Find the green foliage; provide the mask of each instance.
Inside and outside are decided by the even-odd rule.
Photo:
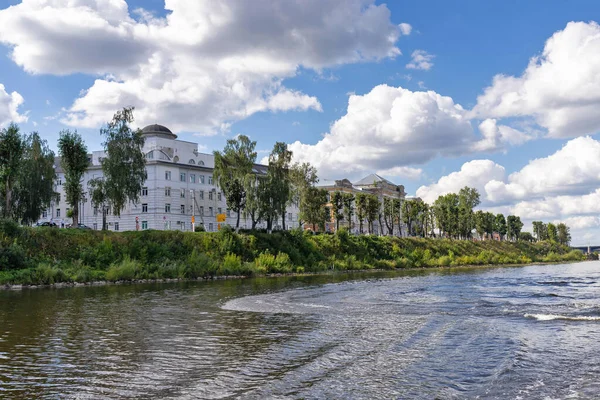
[[[116,262],[110,265],[110,266],[106,273],[106,279],[110,281],[130,281],[136,279],[141,269],[141,264],[139,261],[130,259],[129,256],[125,256],[120,262]]]
[[[61,165],[63,169],[65,177],[64,188],[67,203],[71,206],[70,212],[75,224],[78,221],[79,211],[79,205],[83,197],[83,189],[81,180],[89,164],[87,153],[87,148],[81,136],[76,131],[62,130],[60,134],[58,142],[59,155],[61,158]]]
[[[327,190],[314,187],[309,187],[306,192],[306,196],[304,196],[300,205],[300,214],[302,219],[307,223],[312,226],[313,231],[317,231],[317,227],[323,231],[324,231],[326,222],[329,221],[329,217],[326,206],[327,202]]]

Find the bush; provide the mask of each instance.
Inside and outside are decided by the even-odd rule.
[[[208,256],[195,249],[194,249],[185,262],[179,266],[179,278],[194,279],[202,277],[214,276],[217,271],[217,264]]]
[[[128,255],[119,262],[112,264],[106,273],[106,279],[110,281],[130,281],[136,279],[141,271],[141,266],[139,262],[140,261],[132,260]]]
[[[5,247],[1,245],[0,250],[0,271],[5,270],[14,270],[26,268],[28,264],[28,258],[23,247],[17,243],[16,238],[11,244]]]
[[[242,266],[241,257],[232,253],[225,254],[225,256],[218,270],[219,275],[241,275],[241,268]]]

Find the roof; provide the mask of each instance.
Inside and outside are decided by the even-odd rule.
[[[149,125],[143,128],[142,131],[143,134],[149,136],[157,136],[170,139],[175,139],[178,137],[169,130],[169,129],[162,125],[156,124],[152,124],[154,125]]]
[[[374,182],[384,182],[390,185],[397,186],[394,183],[376,174],[371,174],[366,177],[365,177],[358,181],[353,183],[354,185],[358,186],[362,186],[373,185]]]

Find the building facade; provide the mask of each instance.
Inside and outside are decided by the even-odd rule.
[[[216,231],[221,223],[235,227],[237,215],[227,207],[225,196],[213,181],[214,155],[198,152],[198,144],[180,140],[166,127],[159,125],[150,125],[142,129],[145,140],[143,151],[146,157],[147,179],[143,187],[139,203],[129,203],[118,217],[109,210],[107,218],[108,229],[116,231],[153,229],[191,231],[193,219],[196,226],[203,226],[206,231]],[[88,182],[103,175],[101,161],[106,155],[104,151],[94,151],[90,157],[90,165],[83,177],[84,200],[80,205],[80,223],[97,230],[102,229],[102,211],[92,205],[88,191]],[[65,181],[64,174],[57,160],[56,167],[57,174],[56,191],[60,195],[43,214],[39,222],[50,221],[65,226],[73,222],[67,217],[69,209],[63,187]],[[284,216],[287,230],[299,227],[298,208],[291,205]],[[251,228],[251,219],[241,214],[240,219],[240,228]],[[256,164],[252,170],[257,174],[266,174],[267,166]],[[281,227],[281,220],[275,222],[274,229]],[[222,215],[226,221],[222,222],[217,220],[217,215]]]

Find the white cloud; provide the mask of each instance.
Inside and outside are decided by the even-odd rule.
[[[430,70],[434,65],[432,61],[435,56],[428,53],[424,50],[415,50],[411,55],[411,62],[406,65],[406,68],[410,69],[425,70]]]
[[[17,92],[7,93],[3,84],[0,84],[0,127],[12,122],[18,123],[27,121],[27,114],[20,114],[18,110],[24,101],[23,97]]]
[[[516,117],[532,118],[541,126],[548,130],[548,136],[559,138],[580,136],[600,132],[600,114],[597,110],[600,106],[600,27],[597,23],[571,22],[562,31],[558,31],[547,40],[542,54],[531,59],[526,69],[520,77],[498,75],[494,77],[492,85],[484,90],[472,112],[472,116],[479,118],[493,118]]]
[[[228,127],[232,123],[260,111],[321,110],[321,105],[315,97],[286,88],[283,84],[284,79],[294,76],[300,66],[320,72],[323,68],[350,63],[373,61],[400,55],[396,42],[407,27],[391,24],[389,9],[370,0],[311,0],[303,2],[283,2],[275,6],[268,0],[247,1],[243,0],[165,0],[165,9],[169,12],[165,18],[156,18],[143,10],[134,10],[139,19],[132,18],[125,0],[25,0],[21,3],[0,11],[0,41],[12,47],[11,58],[30,73],[61,75],[75,73],[97,74],[101,76],[73,104],[61,120],[66,124],[92,128],[105,122],[122,106],[136,106],[136,121],[142,125],[159,121],[173,129],[212,134]]]
[[[449,193],[457,193],[462,188],[466,186],[477,188],[484,201],[485,187],[490,180],[503,180],[505,176],[505,168],[497,164],[490,160],[474,160],[463,164],[460,171],[453,172],[439,179],[436,183],[426,186],[422,186],[417,190],[416,194],[426,202],[431,204],[440,196]]]
[[[416,180],[420,179],[423,175],[423,170],[419,168],[405,167],[401,167],[397,166],[388,169],[375,171],[377,174],[390,177],[398,177],[407,179],[412,180]]]
[[[363,95],[349,94],[347,113],[332,124],[329,132],[316,144],[305,144],[297,141],[289,145],[296,159],[309,162],[317,167],[321,176],[328,179],[335,179],[354,174],[388,170],[416,164],[422,164],[438,156],[458,156],[481,150],[480,142],[489,141],[486,137],[479,139],[475,133],[465,110],[451,98],[432,91],[420,91],[414,92],[404,88],[380,85]],[[497,151],[514,139],[511,135],[498,134],[493,147],[485,147],[489,151]]]
[[[406,23],[403,23],[399,24],[399,26],[400,30],[402,34],[403,35],[410,35],[412,31],[412,27],[410,24]]]
[[[597,187],[600,183],[600,142],[588,137],[581,137],[568,141],[563,148],[548,157],[532,160],[521,170],[510,175],[507,182],[491,181],[486,188],[487,195],[491,201],[500,202],[516,199],[533,198],[561,194],[584,194]]]
[[[473,144],[473,150],[477,152],[482,152],[497,151],[504,148],[507,143],[513,145],[520,145],[535,138],[535,134],[525,133],[505,125],[498,126],[496,119],[485,119],[479,126],[479,131],[483,139]]]

